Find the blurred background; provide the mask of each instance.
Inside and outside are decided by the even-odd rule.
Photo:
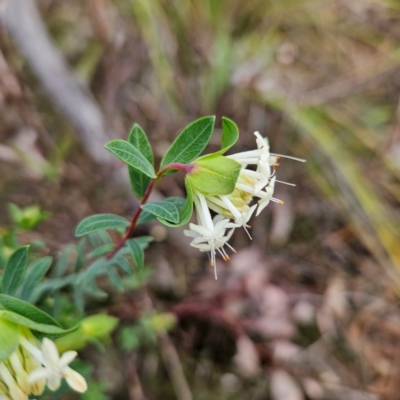
[[[109,296],[101,301],[87,300],[86,314],[105,312],[120,319],[110,342],[103,347],[88,345],[82,352],[82,359],[92,367],[92,390],[81,399],[248,400],[399,399],[400,340],[400,232],[399,228],[400,170],[400,2],[393,0],[107,0],[1,0],[0,7],[0,234],[5,238],[12,229],[23,243],[44,242],[43,252],[57,256],[74,240],[76,223],[90,214],[105,212],[130,217],[136,205],[122,166],[102,148],[110,138],[125,138],[135,121],[147,132],[158,162],[181,128],[202,115],[217,115],[217,129],[207,150],[218,150],[222,115],[235,120],[241,133],[235,152],[254,148],[254,130],[270,139],[272,151],[308,159],[306,165],[283,159],[278,171],[279,179],[296,183],[296,188],[277,184],[276,194],[286,205],[273,204],[251,222],[253,242],[239,230],[231,242],[238,252],[227,264],[218,259],[219,279],[215,281],[207,256],[190,248],[180,229],[173,231],[156,224],[140,227],[140,233],[153,235],[155,241],[146,252],[146,274],[121,293],[105,279],[101,286]],[[181,174],[164,179],[157,188],[156,196],[185,196]],[[16,230],[16,209],[9,202],[23,209],[35,205],[36,222]],[[70,394],[51,398],[77,398]],[[71,306],[66,312],[80,314]]]

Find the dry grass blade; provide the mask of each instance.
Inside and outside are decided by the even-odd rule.
[[[355,226],[363,226],[367,223],[377,235],[374,244],[368,239],[368,246],[371,252],[375,253],[377,248],[383,246],[393,263],[393,268],[400,265],[400,255],[397,250],[400,239],[399,231],[396,227],[395,220],[388,207],[385,207],[384,201],[376,192],[371,184],[364,176],[355,159],[337,137],[325,120],[322,113],[315,109],[309,108],[297,108],[285,114],[292,124],[300,129],[303,135],[313,142],[334,167],[338,175],[337,187],[347,197],[343,205],[347,208],[346,216],[355,222]],[[323,168],[328,175],[333,175],[328,172],[330,166]],[[356,204],[352,206],[351,196],[356,200]],[[389,271],[391,278],[395,271]],[[364,235],[363,231],[358,233]],[[400,272],[397,270],[396,275]]]

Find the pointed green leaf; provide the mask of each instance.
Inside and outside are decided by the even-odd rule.
[[[142,236],[135,238],[135,241],[144,249],[148,248],[149,244],[155,239],[151,236]]]
[[[29,301],[34,290],[36,286],[43,278],[46,274],[51,265],[52,261],[52,257],[46,257],[41,259],[33,264],[27,268],[27,272],[22,285],[21,294],[20,298],[25,301]]]
[[[130,247],[132,256],[138,268],[141,270],[144,268],[144,252],[142,246],[134,239],[132,240],[128,240],[128,243]]]
[[[163,223],[165,225],[171,227],[177,227],[182,226],[188,223],[192,215],[193,211],[193,191],[190,180],[186,178],[185,180],[185,184],[187,195],[187,196],[186,200],[184,204],[179,210],[179,219],[178,223],[174,224],[169,222],[165,220],[159,219],[159,221]]]
[[[63,276],[66,272],[71,259],[74,255],[76,253],[74,245],[66,245],[63,250],[60,257],[52,271],[52,277],[58,278]]]
[[[79,223],[74,234],[78,237],[83,236],[96,231],[100,230],[122,228],[127,227],[131,224],[126,218],[112,214],[98,214],[86,218]]]
[[[237,142],[239,135],[239,131],[237,125],[231,120],[223,116],[222,121],[222,130],[221,147],[221,151],[217,153],[223,154],[228,150]]]
[[[116,271],[114,267],[109,267],[106,272],[111,282],[118,290],[118,291],[122,292],[124,287],[122,281],[120,277]]]
[[[176,197],[170,197],[163,200],[164,202],[168,202],[173,204],[178,210],[182,208],[185,203],[185,199],[184,198]],[[157,216],[153,214],[143,211],[140,216],[138,221],[138,225],[146,223],[157,218]]]
[[[179,135],[175,140],[165,155],[161,162],[161,167],[171,163],[189,163],[194,160],[203,152],[209,141],[213,132],[215,119],[214,116],[200,118],[183,129]]]
[[[61,327],[59,323],[50,316],[36,307],[29,303],[24,301],[4,294],[0,294],[0,310],[10,311],[32,320],[32,321],[43,324],[56,326],[57,327]]]
[[[153,220],[157,218],[154,214],[151,214],[145,211],[142,211],[138,220],[138,225],[146,223]]]
[[[134,276],[134,271],[133,267],[125,258],[121,256],[118,256],[114,259],[116,264],[117,265],[127,274],[131,276]]]
[[[88,254],[88,258],[93,258],[105,255],[106,254],[113,250],[115,248],[115,244],[111,243],[103,245],[99,247],[98,247]]]
[[[144,131],[138,124],[134,124],[129,134],[128,140],[134,147],[140,151],[143,156],[147,159],[152,166],[154,166],[154,158],[152,149],[147,137]],[[151,178],[145,174],[138,170],[130,166],[128,166],[129,173],[132,190],[139,199],[143,199],[142,198],[150,182]]]
[[[16,250],[10,257],[5,268],[2,281],[2,292],[5,294],[13,295],[16,291],[22,282],[25,274],[27,263],[28,258],[29,246],[23,246]]]
[[[63,329],[55,319],[31,304],[19,299],[6,295],[0,294],[0,319],[4,319],[29,328],[38,332],[46,334],[46,336],[51,335],[62,335],[73,331],[77,328],[75,327],[68,329]]]
[[[106,264],[106,260],[103,258],[98,258],[87,270],[83,271],[78,282],[81,283],[85,283],[89,282],[94,279],[94,277],[98,274],[103,271],[103,268]]]
[[[73,288],[73,294],[74,302],[77,308],[80,312],[83,312],[85,303],[84,294],[82,286],[74,285]]]
[[[210,195],[227,195],[232,193],[233,191],[241,169],[241,165],[234,160],[214,153],[206,157],[197,160],[194,164],[194,169],[186,178],[191,181],[192,188],[203,194]]]
[[[221,146],[221,150],[211,154],[215,156],[218,155],[223,155],[227,151],[237,142],[239,135],[239,131],[237,125],[231,120],[223,116],[222,121],[222,129]],[[206,155],[198,158],[197,160],[201,160],[210,156],[211,155]]]
[[[18,325],[14,323],[4,319],[0,319],[0,344],[1,342],[0,351],[0,361],[1,361],[9,357],[14,351],[17,347],[19,342],[19,330]]]
[[[57,336],[64,335],[75,330],[77,328],[76,326],[69,329],[64,329],[60,327],[54,325],[39,323],[34,321],[28,317],[23,316],[10,311],[4,310],[0,310],[0,319],[4,319],[29,328],[30,329],[42,333],[46,334],[46,336],[53,335]]]
[[[151,178],[156,178],[154,168],[152,165],[139,150],[130,143],[126,141],[120,139],[116,139],[107,143],[104,147],[112,153],[118,158],[128,165],[141,172]]]
[[[148,203],[141,206],[142,209],[147,212],[154,215],[159,218],[164,219],[173,223],[179,223],[179,213],[177,207],[171,202],[162,200],[156,202]]]

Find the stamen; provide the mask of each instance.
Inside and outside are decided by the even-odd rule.
[[[219,279],[218,278],[217,276],[216,261],[216,257],[215,259],[216,254],[215,253],[214,241],[213,239],[211,243],[212,248],[212,252],[213,262],[214,270],[215,280]]]
[[[285,155],[274,153],[269,153],[272,155],[278,158],[279,157],[290,159],[301,162],[306,162],[306,160],[304,159],[299,158],[291,156]]]
[[[227,242],[224,244],[226,245],[233,251],[231,252],[237,253],[237,251]]]
[[[247,229],[247,228],[244,224],[243,227],[247,234],[250,239],[251,241],[252,239],[252,238],[248,230]]]
[[[292,187],[296,186],[296,184],[285,182],[286,181],[275,180],[275,182],[277,182],[291,186],[294,186]]]

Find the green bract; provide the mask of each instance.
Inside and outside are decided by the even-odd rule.
[[[18,344],[19,339],[18,336],[18,325],[14,323],[4,319],[0,318],[0,344],[1,342],[0,351],[0,360],[4,360],[14,351]]]
[[[240,163],[218,154],[212,154],[194,161],[193,166],[193,170],[188,174],[187,178],[190,182],[193,189],[203,194],[210,195],[227,195],[233,192],[241,167]]]

